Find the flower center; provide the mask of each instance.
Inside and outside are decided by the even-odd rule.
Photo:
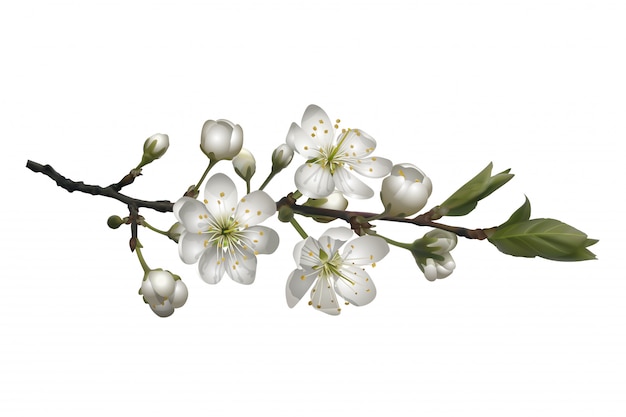
[[[209,223],[209,229],[203,233],[208,235],[204,243],[205,247],[209,245],[218,247],[225,250],[240,245],[243,236],[241,232],[243,230],[233,216],[230,216],[219,219],[215,219]]]

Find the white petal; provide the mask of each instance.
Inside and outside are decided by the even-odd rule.
[[[286,300],[289,307],[293,308],[300,300],[309,289],[318,276],[317,272],[311,269],[295,269],[290,275],[287,281],[286,288]]]
[[[335,185],[339,191],[349,197],[365,199],[370,198],[374,195],[374,191],[360,180],[353,175],[346,169],[342,167],[339,167],[334,174]]]
[[[196,263],[201,255],[207,248],[205,245],[206,240],[206,235],[195,233],[185,232],[180,235],[178,246],[179,255],[182,261],[187,264],[192,264]]]
[[[313,238],[309,237],[306,238],[306,239],[299,242],[294,246],[293,255],[296,264],[300,266],[301,256],[301,255],[303,248],[308,240],[314,240]]]
[[[173,212],[176,218],[180,221],[179,213],[180,209],[187,201],[194,200],[193,198],[189,197],[182,197],[174,203],[173,210]]]
[[[171,273],[161,270],[153,270],[149,272],[149,273],[147,278],[150,282],[155,293],[160,296],[166,298],[172,294],[175,288],[175,282],[174,278]]]
[[[362,306],[371,302],[376,297],[376,289],[373,282],[367,272],[358,266],[347,266],[341,269],[345,276],[345,278],[339,277],[335,283],[335,289],[339,295],[347,301],[357,306]]]
[[[169,300],[174,308],[182,307],[185,303],[188,297],[188,290],[186,286],[182,280],[176,280],[176,286],[174,292],[170,297]]]
[[[236,186],[230,178],[224,174],[218,173],[209,178],[205,186],[204,195],[204,203],[207,207],[209,212],[215,217],[221,217],[233,214],[238,202],[238,198]]]
[[[371,264],[379,261],[387,255],[389,251],[389,246],[385,240],[379,237],[366,235],[357,238],[348,243],[344,249],[342,256],[345,262],[349,264],[362,265]]]
[[[320,142],[316,137],[306,134],[299,126],[293,123],[288,134],[288,139],[291,139],[291,143],[293,143],[293,149],[307,159],[313,158],[319,155]]]
[[[295,261],[299,266],[304,268],[309,267],[318,266],[322,264],[322,263],[319,257],[320,249],[320,245],[318,241],[310,237],[304,240],[304,244],[301,248],[300,254],[300,258]]]
[[[222,250],[212,247],[206,250],[205,250],[198,263],[198,267],[201,278],[206,282],[210,284],[217,284],[222,278],[224,274],[224,263],[225,259],[222,255]]]
[[[254,283],[257,264],[257,259],[251,250],[233,249],[225,255],[225,264],[224,266],[227,274],[236,282],[247,285]]]
[[[389,159],[377,157],[367,157],[362,159],[358,159],[356,162],[351,165],[355,171],[364,176],[372,178],[379,178],[388,175],[391,171],[393,164]]]
[[[340,314],[341,308],[334,289],[334,283],[331,282],[331,279],[319,276],[314,287],[311,291],[311,303],[312,307],[325,313],[332,315],[336,315]]]
[[[346,136],[340,136],[339,142],[341,143],[340,153],[344,154],[348,152],[348,156],[358,158],[365,158],[375,150],[376,146],[376,141],[371,136],[359,129],[352,129],[343,134]]]
[[[167,300],[162,304],[150,305],[151,308],[153,312],[157,315],[161,317],[167,317],[171,316],[174,312],[174,308],[168,300]]]
[[[335,182],[329,170],[318,164],[310,163],[306,163],[298,168],[295,174],[295,182],[298,190],[308,197],[313,198],[321,198],[330,195],[335,189]]]
[[[177,218],[188,232],[195,233],[207,230],[207,218],[209,215],[207,208],[204,204],[194,199],[189,198],[184,200],[177,208]]]
[[[270,228],[263,226],[254,226],[247,229],[243,232],[246,236],[246,240],[245,244],[250,246],[251,249],[257,254],[271,254],[276,250],[279,244],[279,236],[277,232]]]
[[[305,111],[303,116],[301,125],[304,132],[309,136],[314,135],[318,139],[318,143],[324,146],[332,144],[334,140],[334,129],[330,119],[324,110],[315,105],[309,105]]]
[[[321,235],[319,240],[318,240],[320,248],[322,249],[331,257],[336,253],[343,244],[353,236],[352,230],[344,227],[338,227],[334,228],[329,229]]]
[[[151,305],[163,303],[163,297],[159,296],[153,289],[151,281],[145,278],[142,282],[140,293],[144,298],[147,303]]]
[[[252,226],[260,223],[273,215],[276,211],[276,204],[272,198],[268,194],[263,191],[255,191],[242,198],[237,206],[235,213],[235,218],[241,226],[246,227]]]
[[[353,236],[353,231],[346,227],[334,227],[326,230],[321,236],[328,236],[334,239],[343,241],[344,243],[348,240]]]

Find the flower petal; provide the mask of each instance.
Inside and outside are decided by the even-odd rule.
[[[347,196],[349,197],[365,199],[370,198],[374,195],[374,191],[368,186],[349,172],[348,170],[342,167],[340,167],[335,170],[334,178],[337,189]]]
[[[187,264],[193,264],[197,262],[201,255],[207,248],[205,245],[206,239],[206,235],[196,233],[192,233],[185,231],[180,236],[178,245],[179,255],[182,261]]]
[[[299,266],[304,268],[309,267],[320,266],[322,263],[319,257],[320,249],[320,245],[318,241],[310,237],[309,237],[303,241],[304,243],[300,250],[300,258],[295,261]],[[295,255],[295,249],[294,251],[294,257]]]
[[[346,266],[341,270],[345,274],[346,278],[340,277],[335,281],[335,289],[339,295],[347,301],[357,306],[362,306],[371,302],[376,297],[376,289],[373,282],[367,272],[358,266]]]
[[[230,216],[234,211],[237,205],[238,198],[236,186],[230,178],[224,174],[218,173],[209,178],[205,186],[204,195],[204,204],[206,204],[208,211],[215,217],[219,217]]]
[[[335,182],[329,170],[318,164],[310,163],[306,163],[298,168],[295,174],[295,182],[298,190],[308,197],[313,198],[321,198],[330,195],[335,189]]]
[[[309,289],[318,276],[318,272],[311,269],[295,269],[290,275],[287,281],[286,288],[286,300],[289,307],[293,308],[300,300]]]
[[[334,286],[330,278],[319,276],[314,287],[311,291],[311,305],[316,309],[331,315],[336,315],[340,314],[341,309],[335,293]]]
[[[318,151],[320,144],[319,140],[315,137],[308,135],[296,124],[292,123],[290,130],[288,133],[287,138],[289,140],[288,144],[293,144],[292,148],[307,159],[313,158],[319,155],[319,151]]]
[[[245,230],[244,233],[248,242],[244,242],[253,250],[255,254],[271,254],[278,248],[279,242],[279,236],[277,232],[270,228],[263,226],[254,226]]]
[[[171,303],[167,300],[162,304],[150,305],[151,308],[153,312],[157,315],[161,317],[167,317],[171,316],[174,312],[174,308]]]
[[[393,164],[389,159],[377,157],[367,157],[363,159],[357,159],[356,163],[351,165],[355,171],[364,176],[372,178],[379,178],[388,175],[391,171]]]
[[[379,237],[366,235],[356,238],[347,244],[343,251],[343,256],[344,262],[348,264],[361,265],[371,264],[379,261],[387,255],[389,251],[389,246],[385,240]]]
[[[306,135],[317,138],[319,144],[323,146],[327,146],[332,144],[334,140],[334,129],[330,119],[324,110],[315,105],[309,105],[305,111],[301,122],[302,129]]]
[[[204,251],[198,262],[198,267],[201,278],[206,282],[210,284],[217,284],[222,278],[224,274],[224,263],[225,259],[222,255],[222,251],[215,247],[211,247]]]
[[[255,279],[257,263],[257,258],[251,250],[232,249],[225,257],[225,265],[224,265],[226,272],[235,282],[246,285],[252,284]]]
[[[343,154],[347,153],[349,157],[360,158],[365,158],[375,150],[376,146],[376,141],[370,135],[359,129],[350,129],[341,136],[339,140],[341,145],[340,149],[340,153]]]
[[[194,199],[189,198],[185,198],[176,208],[177,208],[176,214],[178,219],[186,230],[191,233],[196,233],[200,231],[204,231],[208,229],[207,220],[209,213],[206,206],[202,203]],[[180,199],[178,203],[184,199]]]
[[[272,198],[268,194],[263,191],[258,190],[249,194],[242,198],[237,206],[235,213],[235,218],[241,226],[248,227],[258,224],[270,217],[276,212],[276,204]]]
[[[173,294],[168,298],[174,308],[178,308],[183,306],[187,300],[188,296],[188,290],[186,286],[182,280],[177,280],[175,289]]]

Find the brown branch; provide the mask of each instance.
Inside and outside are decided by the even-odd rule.
[[[152,209],[161,212],[173,212],[173,203],[167,200],[151,201],[136,199],[120,193],[119,190],[121,188],[120,183],[115,184],[105,187],[85,184],[81,181],[77,182],[64,177],[49,165],[43,165],[28,159],[26,167],[34,172],[43,174],[55,181],[57,185],[71,193],[77,191],[93,195],[99,195],[115,199],[127,205],[139,208],[143,207]]]
[[[426,226],[448,231],[465,238],[481,240],[486,239],[489,233],[493,232],[496,228],[480,229],[469,229],[462,227],[446,225],[432,221],[434,210],[411,218],[388,216],[380,216],[375,213],[355,211],[345,211],[298,205],[291,192],[276,203],[277,210],[285,206],[289,207],[295,213],[309,217],[329,217],[346,221],[357,234],[362,235],[373,226],[369,221],[377,220],[408,223],[420,226]],[[124,203],[128,206],[132,213],[142,207],[151,209],[161,212],[173,212],[173,203],[167,200],[153,201],[139,200],[120,193],[119,188],[132,182],[132,179],[141,173],[132,172],[119,183],[104,187],[76,182],[62,176],[49,165],[43,165],[29,160],[26,165],[30,170],[44,174],[56,182],[58,186],[70,192],[77,191],[94,195],[99,195],[115,199]],[[131,249],[135,248],[131,237]],[[132,235],[136,241],[136,230]]]

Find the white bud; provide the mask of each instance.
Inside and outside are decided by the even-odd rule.
[[[143,154],[141,166],[145,165],[159,158],[165,154],[169,146],[169,139],[168,135],[164,134],[155,134],[148,138],[144,143],[143,150],[144,154]]]
[[[236,172],[240,177],[246,181],[250,180],[254,174],[256,170],[256,162],[254,157],[251,152],[244,148],[242,148],[238,155],[232,160],[233,166]]]
[[[243,142],[243,132],[241,127],[225,119],[221,119],[216,121],[212,120],[208,120],[204,123],[201,134],[201,142],[200,146],[202,151],[213,161],[228,160],[232,160],[241,150]]]
[[[145,276],[139,292],[144,298],[145,302],[149,304],[154,313],[161,317],[169,317],[174,311],[174,309],[184,305],[188,296],[188,291],[186,286],[179,278],[168,271],[159,270],[150,270]]]
[[[453,271],[455,269],[456,265],[450,253],[446,253],[443,255],[444,259],[440,261],[431,258],[427,258],[423,260],[426,263],[418,263],[419,268],[422,270],[426,278],[430,281],[434,281],[437,279],[441,279],[445,278],[450,275]]]
[[[381,199],[386,209],[390,205],[388,214],[392,216],[408,216],[416,213],[424,207],[432,191],[432,185],[431,181],[420,169],[413,165],[404,163],[393,166],[390,175],[383,180],[381,191]]]
[[[287,144],[283,143],[274,150],[272,154],[272,162],[274,171],[279,171],[283,169],[288,166],[291,162],[294,155],[294,150]]]

